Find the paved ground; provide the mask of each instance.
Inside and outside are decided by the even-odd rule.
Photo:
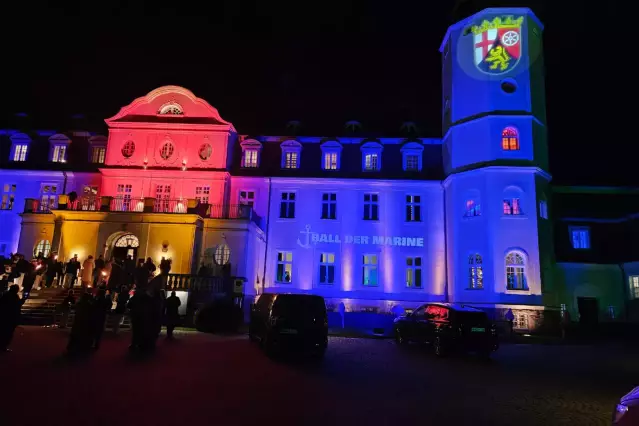
[[[126,355],[128,335],[106,338],[101,349],[87,360],[72,362],[62,357],[67,335],[61,330],[24,327],[15,337],[12,353],[0,355],[0,425],[70,426],[75,425],[279,425],[400,425],[404,424],[503,425],[609,425],[611,410],[618,398],[639,383],[639,364],[636,352],[616,347],[504,345],[490,363],[469,357],[438,359],[421,348],[402,349],[387,340],[332,338],[324,363],[272,361],[242,336],[229,338],[191,333],[174,342],[161,342],[157,354],[147,361],[133,360]]]

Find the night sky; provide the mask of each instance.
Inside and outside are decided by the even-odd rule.
[[[0,103],[0,126],[12,126],[19,120],[35,128],[66,130],[77,127],[105,133],[104,119],[113,115],[123,106],[159,86],[172,84],[186,87],[215,106],[242,134],[284,134],[288,120],[302,121],[301,135],[338,135],[347,120],[359,120],[367,131],[397,137],[402,121],[416,121],[423,137],[441,137],[441,79],[439,46],[453,15],[454,1],[285,2],[235,2],[206,2],[202,9],[174,9],[134,6],[127,2],[110,2],[110,8],[98,9],[91,2],[65,10],[39,8],[37,17],[22,11],[5,15],[0,31],[3,39],[0,75],[4,75],[3,99]],[[625,99],[634,89],[634,72],[625,71],[636,51],[637,35],[631,33],[633,25],[619,25],[627,18],[614,0],[593,7],[576,0],[519,1],[520,6],[530,6],[545,23],[545,46],[551,171],[556,182],[598,185],[639,184],[633,148],[638,136],[627,124],[636,103]],[[479,1],[474,6],[497,5],[505,1]],[[16,113],[27,113],[29,118],[15,118]]]

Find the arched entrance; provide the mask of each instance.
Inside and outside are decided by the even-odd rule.
[[[119,232],[110,236],[107,241],[106,248],[105,258],[109,259],[116,258],[124,260],[130,255],[134,260],[136,259],[139,246],[139,239],[133,234],[129,232]]]

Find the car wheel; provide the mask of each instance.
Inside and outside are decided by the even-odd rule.
[[[395,331],[395,340],[398,345],[406,345],[408,342],[399,328],[396,328]]]
[[[434,352],[436,356],[441,357],[445,356],[445,350],[442,342],[440,337],[438,335],[433,342],[433,346]]]

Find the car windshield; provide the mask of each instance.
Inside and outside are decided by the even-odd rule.
[[[326,308],[323,298],[319,297],[300,295],[278,296],[273,306],[273,315],[291,317],[298,317],[316,315],[324,315]]]

